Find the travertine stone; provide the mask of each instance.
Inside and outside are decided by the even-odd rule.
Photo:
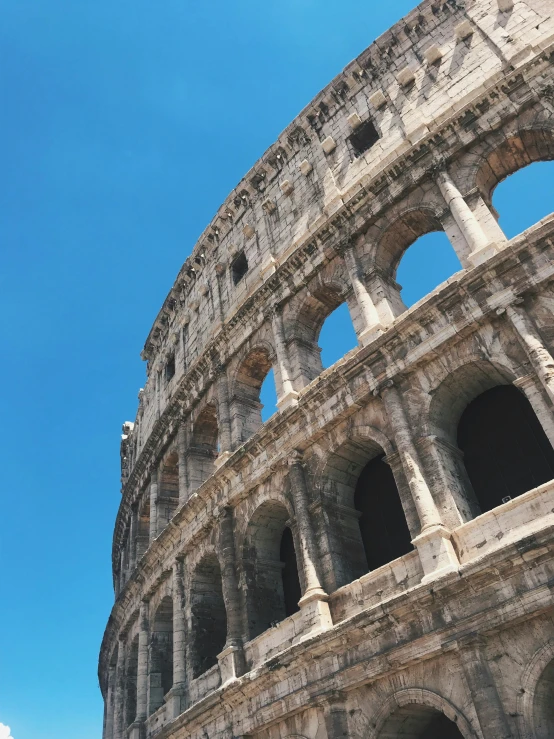
[[[554,159],[554,18],[550,0],[462,0],[455,2],[424,1],[347,67],[297,117],[221,205],[178,274],[146,340],[142,355],[148,366],[135,421],[124,423],[120,449],[122,495],[114,532],[112,562],[115,601],[100,650],[99,679],[105,703],[104,739],[284,739],[288,738],[418,739],[436,720],[459,739],[548,739],[554,735],[551,690],[554,679],[554,459],[554,214],[508,241],[491,202],[499,182],[530,163]],[[421,235],[443,230],[463,268],[407,311],[395,274],[405,252]],[[503,427],[479,440],[477,426],[464,442],[462,421],[483,393],[491,391],[527,409],[519,428],[531,430],[509,459],[499,446]],[[325,317],[346,302],[359,345],[324,371],[318,341]],[[272,368],[278,393],[278,412],[262,424],[260,387]],[[523,489],[514,491],[505,471],[518,456],[517,476],[532,468]],[[489,477],[475,485],[480,465]],[[498,482],[493,504],[486,498]]]

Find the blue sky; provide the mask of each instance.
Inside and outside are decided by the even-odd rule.
[[[378,3],[359,0],[302,0],[190,3],[185,0],[95,0],[2,0],[0,35],[0,238],[1,250],[0,289],[2,417],[2,519],[0,584],[3,606],[0,612],[0,722],[11,725],[13,739],[100,739],[103,709],[96,679],[97,652],[112,602],[110,555],[112,530],[119,498],[119,439],[122,421],[135,419],[137,390],[144,384],[144,367],[138,355],[152,322],[178,270],[199,235],[231,188],[310,99],[371,41],[411,8],[413,0]],[[552,209],[552,171],[535,170],[519,195],[506,195],[506,230],[521,231],[519,216],[533,206],[532,222]],[[439,240],[406,264],[413,303],[426,278],[435,284],[456,269]],[[322,332],[327,366],[349,347],[336,338],[348,334],[343,312]]]

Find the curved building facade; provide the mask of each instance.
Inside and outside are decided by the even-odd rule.
[[[310,103],[230,194],[182,267],[145,342],[148,380],[140,394],[136,421],[125,424],[122,445],[122,496],[113,539],[114,604],[100,649],[99,678],[105,704],[104,739],[304,738],[411,739],[544,739],[554,736],[554,357],[554,213],[511,240],[504,235],[491,201],[497,183],[530,163],[554,159],[554,9],[551,0],[426,0],[359,56]],[[463,269],[407,310],[395,278],[400,259],[411,244],[432,230],[445,232]],[[346,302],[359,346],[324,371],[317,339],[326,316]],[[279,411],[262,424],[259,387],[273,367]]]

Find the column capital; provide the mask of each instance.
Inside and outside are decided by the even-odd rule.
[[[290,452],[287,460],[287,465],[290,467],[297,465],[304,466],[304,453],[297,449]]]

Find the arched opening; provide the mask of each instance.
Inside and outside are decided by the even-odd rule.
[[[169,596],[165,596],[157,608],[153,623],[149,648],[149,715],[153,713],[163,705],[165,696],[173,686],[173,601]]]
[[[127,660],[125,695],[125,726],[127,727],[136,719],[137,701],[137,682],[138,660],[138,634],[131,643]]]
[[[554,735],[554,661],[551,661],[544,670],[536,686],[533,698],[533,711],[534,739],[551,739]]]
[[[231,410],[233,429],[233,437],[241,443],[246,441],[262,426],[262,404],[260,400],[260,395],[262,384],[272,368],[272,360],[269,351],[266,347],[257,347],[250,352],[241,364],[236,375],[231,402]]]
[[[248,635],[251,640],[265,631],[273,624],[279,622],[298,610],[298,602],[302,596],[292,532],[287,524],[289,517],[286,507],[278,501],[266,501],[255,511],[248,525],[243,552],[243,564],[246,576],[247,588],[247,601]]]
[[[295,388],[302,388],[312,382],[323,370],[336,362],[348,351],[357,345],[357,339],[348,307],[344,300],[342,288],[338,285],[325,285],[318,288],[312,287],[301,308],[291,321],[290,330],[289,352],[291,360],[291,374]]]
[[[274,370],[272,368],[263,381],[260,391],[260,399],[262,406],[261,412],[262,422],[266,421],[278,411],[277,402],[278,401],[275,381]]]
[[[191,585],[191,635],[192,639],[191,652],[191,658],[193,678],[197,678],[217,663],[217,656],[225,647],[227,632],[227,622],[225,605],[223,595],[221,571],[217,556],[213,553],[204,556],[195,569]]]
[[[397,709],[387,720],[379,733],[379,739],[419,739],[464,739],[463,735],[455,722],[450,719],[440,711],[428,706],[413,704],[408,704]]]
[[[464,455],[464,463],[481,511],[485,512],[554,478],[554,451],[526,397],[514,385],[502,385],[488,389],[470,402],[462,414],[458,426],[457,437],[458,445]]]
[[[195,421],[190,445],[186,453],[189,490],[192,492],[202,485],[215,470],[214,461],[218,454],[218,430],[217,415],[215,405],[209,403],[201,411]]]
[[[321,351],[321,359],[322,367],[325,368],[332,366],[350,351],[358,346],[358,341],[347,304],[343,302],[339,307],[333,310],[324,321],[318,337],[318,345]]]
[[[170,521],[178,505],[179,493],[178,454],[174,451],[167,455],[160,470],[159,481],[159,486],[157,506],[157,530],[158,534],[162,532]]]
[[[322,508],[313,516],[320,550],[325,589],[330,592],[357,579],[367,572],[399,557],[411,550],[411,540],[418,531],[418,519],[411,496],[405,488],[405,480],[399,490],[393,472],[384,461],[384,449],[373,439],[360,436],[348,440],[329,456],[320,477]],[[389,541],[389,531],[394,535]],[[388,531],[382,531],[384,525]]]
[[[499,224],[508,238],[512,238],[521,233],[552,213],[554,208],[554,162],[536,162],[519,170],[502,181],[494,191],[493,196],[493,204],[496,211],[499,215]]]
[[[362,471],[355,488],[354,501],[356,510],[360,512],[359,527],[369,570],[374,570],[412,551],[411,537],[399,496],[397,486],[391,469],[384,460],[384,455],[380,455],[369,462]]]
[[[396,280],[401,286],[401,296],[405,306],[410,307],[427,295],[457,272],[462,269],[462,265],[447,236],[443,231],[435,231],[424,235],[420,237],[406,249],[400,261],[396,275]]]

